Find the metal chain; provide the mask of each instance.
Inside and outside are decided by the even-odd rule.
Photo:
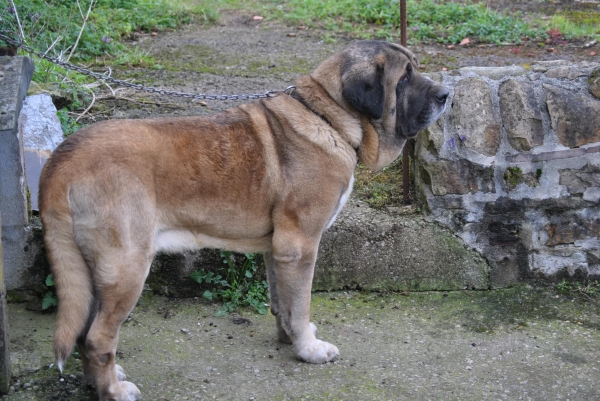
[[[222,95],[214,95],[187,93],[168,90],[136,84],[123,80],[113,78],[103,74],[94,72],[88,69],[64,62],[58,59],[37,51],[30,47],[12,39],[0,32],[0,39],[29,53],[63,67],[67,69],[76,71],[84,75],[90,76],[96,79],[137,90],[176,97],[201,100],[252,100],[273,97],[280,93],[289,93],[294,90],[295,86],[290,86],[283,90],[270,90],[262,94],[244,94]]]

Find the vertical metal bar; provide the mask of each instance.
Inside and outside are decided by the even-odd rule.
[[[410,155],[409,148],[409,141],[407,140],[403,149],[402,161],[403,177],[403,201],[406,205],[409,201],[410,185],[410,178],[409,171],[410,167],[409,162]],[[402,46],[407,46],[407,21],[406,4],[406,0],[400,0],[400,20],[401,42]]]

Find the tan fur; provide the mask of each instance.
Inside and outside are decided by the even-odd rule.
[[[59,305],[54,343],[59,366],[68,358],[76,342],[80,348],[84,372],[89,384],[96,387],[101,400],[137,400],[140,392],[134,384],[124,381],[124,373],[114,362],[120,326],[135,305],[156,252],[210,247],[242,252],[265,252],[272,313],[276,315],[279,340],[293,344],[299,359],[315,364],[334,360],[339,352],[334,345],[315,339],[316,327],[309,322],[311,284],[319,242],[326,225],[331,224],[348,196],[357,160],[375,169],[389,164],[399,153],[406,139],[399,137],[397,111],[406,99],[397,99],[396,85],[415,57],[399,46],[370,42],[359,43],[325,61],[313,74],[297,79],[295,94],[282,94],[207,117],[109,121],[94,124],[79,131],[58,147],[42,171],[39,201],[47,251],[56,283]],[[381,99],[385,114],[378,120],[357,111],[372,104],[363,100],[362,76],[373,81],[374,99]],[[443,109],[426,101],[423,109],[435,119]],[[416,83],[430,89],[436,85],[416,76]]]

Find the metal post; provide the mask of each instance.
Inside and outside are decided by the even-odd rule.
[[[403,151],[402,159],[403,179],[403,201],[406,205],[409,201],[410,183],[410,179],[409,170],[410,169],[409,162],[410,153],[409,150],[409,141],[407,140],[404,146]],[[406,0],[400,0],[400,20],[401,42],[402,46],[407,46],[407,23],[406,4]]]

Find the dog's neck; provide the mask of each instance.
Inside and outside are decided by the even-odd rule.
[[[318,116],[334,129],[354,148],[357,153],[358,160],[371,169],[378,170],[384,166],[387,160],[380,160],[379,139],[377,132],[369,119],[365,116],[358,116],[342,107],[317,80],[310,76],[301,76],[296,82],[295,90],[289,95],[300,102],[314,114]]]
[[[322,85],[310,76],[302,76],[296,80],[294,91],[290,95],[301,103],[313,113],[318,116],[339,133],[339,135],[351,145],[356,151],[359,147],[363,138],[363,125],[360,120],[340,106],[327,92]]]

